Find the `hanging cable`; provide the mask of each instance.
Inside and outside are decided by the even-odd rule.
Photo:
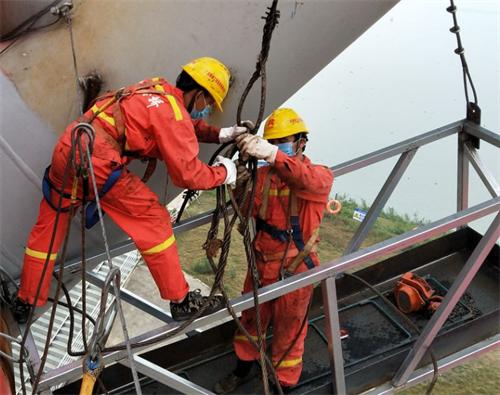
[[[78,71],[78,67],[76,53],[72,24],[71,12],[73,5],[71,1],[68,1],[57,7],[53,7],[51,11],[53,14],[57,15],[65,20],[69,32],[73,66],[75,75],[76,96],[76,100],[78,104],[79,114],[82,115],[84,110],[84,98],[80,97],[81,95],[81,91],[85,84],[83,79],[81,79]]]
[[[466,61],[464,52],[466,52],[462,44],[460,33],[460,28],[457,19],[457,8],[454,3],[454,0],[450,0],[450,6],[446,10],[452,14],[453,22],[454,25],[448,30],[452,33],[456,35],[457,47],[454,51],[454,53],[460,56],[463,76],[464,90],[467,108],[467,118],[473,120],[478,120],[480,117],[480,110],[478,104],[478,99],[475,87],[470,74],[469,68]],[[468,87],[470,85],[473,95],[473,102],[470,101]]]
[[[266,89],[266,64],[270,48],[270,44],[273,32],[278,23],[278,21],[280,14],[277,8],[278,0],[273,0],[271,7],[269,7],[265,17],[261,17],[266,21],[264,26],[261,50],[257,61],[256,68],[245,89],[240,100],[237,111],[237,121],[238,125],[241,125],[241,114],[246,98],[257,79],[261,78],[261,93],[259,111],[257,119],[254,125],[253,134],[257,132],[261,123],[265,109]]]
[[[21,37],[25,35],[54,25],[60,21],[62,17],[57,16],[55,20],[41,26],[36,26],[39,21],[46,15],[50,12],[55,5],[61,1],[57,0],[51,3],[38,12],[27,19],[9,32],[5,34],[0,36],[0,42],[8,41],[12,40],[5,48],[0,51],[0,56],[9,50]]]
[[[114,267],[112,261],[104,223],[102,209],[92,162],[90,149],[87,150],[87,159],[89,164],[90,176],[94,192],[101,230],[106,253],[107,261],[109,268],[107,279],[109,281],[108,290],[113,281],[117,309],[121,324],[128,357],[130,364],[130,368],[133,378],[135,386],[136,394],[141,395],[142,393],[137,372],[135,366],[132,350],[125,318],[122,307],[120,292],[120,276],[121,274],[119,268]],[[82,124],[81,128],[91,129],[95,135],[95,132],[90,124]],[[101,313],[103,313],[103,302],[101,299]],[[108,289],[103,288],[103,294]],[[102,319],[102,314],[98,317]]]

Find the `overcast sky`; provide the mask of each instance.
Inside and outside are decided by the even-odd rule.
[[[448,31],[452,24],[452,16],[446,10],[449,0],[403,0],[296,94],[283,105],[295,108],[301,114],[312,133],[307,153],[317,162],[333,165],[461,119],[465,117],[465,103],[460,61],[453,51],[456,47],[456,37]],[[458,20],[466,56],[482,109],[482,125],[497,133],[499,129],[500,53],[499,49],[500,21],[500,0],[456,0]],[[420,149],[388,204],[401,211],[434,219],[450,214],[456,207],[456,135],[430,146]],[[346,193],[358,199],[373,200],[396,161],[397,157],[356,173],[337,178],[332,193]],[[499,153],[486,144],[482,144],[480,155],[491,171],[500,179]],[[471,169],[471,205],[486,200],[489,196]]]

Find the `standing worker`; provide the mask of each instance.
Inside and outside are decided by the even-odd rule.
[[[230,72],[221,62],[213,58],[203,57],[186,64],[177,79],[175,88],[162,78],[146,80],[99,98],[83,117],[70,124],[58,141],[53,152],[51,165],[44,176],[44,198],[41,202],[38,219],[31,232],[26,246],[20,288],[12,310],[19,323],[26,322],[31,305],[42,306],[47,301],[55,259],[71,219],[67,211],[70,201],[71,181],[61,190],[66,166],[72,146],[71,131],[78,122],[90,122],[95,130],[92,158],[102,209],[134,242],[142,255],[163,298],[169,300],[172,316],[176,320],[185,320],[196,314],[207,299],[197,291],[190,291],[181,268],[170,216],[166,208],[158,202],[158,198],[139,178],[125,167],[134,158],[145,159],[153,163],[157,159],[164,161],[173,182],[178,187],[196,190],[204,190],[235,182],[236,170],[234,162],[220,156],[212,167],[198,160],[199,147],[198,141],[209,143],[224,143],[247,131],[246,127],[219,128],[207,125],[203,119],[209,116],[214,104],[222,111],[221,105],[229,89]],[[221,296],[216,296],[203,314],[209,314],[224,307]],[[64,195],[59,225],[53,230],[59,197],[63,191]],[[41,281],[40,297],[35,301],[37,287]],[[48,269],[42,279],[42,270],[47,259]],[[55,231],[53,247],[49,252],[51,237]],[[68,180],[73,180],[75,174],[71,168]],[[82,191],[79,187],[78,200],[82,200]],[[94,198],[94,191],[90,191],[90,199]]]
[[[320,264],[316,250],[319,228],[333,181],[333,173],[326,167],[314,164],[303,154],[308,140],[308,131],[303,121],[293,109],[282,108],[272,112],[265,125],[263,137],[246,134],[236,138],[241,157],[250,156],[267,161],[269,166],[259,167],[257,174],[253,216],[256,222],[257,233],[254,242],[257,269],[261,286],[267,286],[287,276],[306,271]],[[299,381],[302,369],[302,359],[307,328],[307,312],[313,289],[311,285],[284,295],[277,299],[260,305],[260,317],[263,335],[271,322],[273,327],[272,350],[272,361],[275,366],[278,379],[285,392]],[[237,357],[236,369],[216,384],[215,392],[221,394],[233,391],[248,377],[254,361],[260,358],[259,352],[242,333],[237,332],[234,338],[234,346]],[[242,312],[241,323],[253,338],[257,339],[256,313],[254,308]],[[251,274],[247,272],[243,293],[252,291]]]

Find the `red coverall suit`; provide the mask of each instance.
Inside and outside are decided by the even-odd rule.
[[[268,195],[268,206],[265,220],[268,224],[280,229],[288,229],[290,189],[297,196],[298,214],[304,242],[308,241],[313,233],[320,225],[333,181],[333,174],[328,168],[312,164],[308,158],[290,157],[278,150],[274,165],[263,167],[258,170],[254,211],[255,218],[263,202],[264,185],[267,173],[272,170]],[[297,335],[305,316],[312,293],[313,287],[309,286],[297,290],[260,306],[260,310],[263,334],[272,320],[273,326],[272,351],[272,361],[276,364],[282,357]],[[268,233],[262,230],[257,233],[254,243],[257,267],[262,287],[279,281],[281,261],[287,243],[275,239]],[[277,376],[282,385],[292,386],[298,383],[302,369],[302,357],[304,350],[304,342],[307,330],[306,324],[293,347],[276,369]],[[234,339],[235,351],[239,359],[246,361],[257,360],[260,354],[242,333],[237,333]],[[257,332],[254,308],[242,312],[241,323],[257,340]],[[284,266],[286,269],[298,252],[292,241],[289,248]],[[250,292],[252,288],[251,274],[247,273],[243,293]],[[294,272],[298,273],[309,270],[303,260]],[[315,266],[320,264],[316,251],[309,255]]]
[[[92,161],[99,191],[113,170],[128,163],[132,159],[123,152],[142,158],[155,158],[165,161],[168,172],[174,184],[182,188],[197,189],[211,189],[223,183],[226,177],[225,167],[210,167],[198,159],[199,147],[198,142],[219,143],[219,128],[209,126],[201,120],[193,121],[184,106],[183,92],[158,77],[127,88],[132,90],[149,84],[149,88],[123,97],[119,103],[115,103],[99,113],[108,99],[99,100],[84,116],[89,120],[95,112],[99,114],[92,123],[96,130]],[[100,200],[104,212],[112,218],[135,243],[145,260],[162,297],[169,300],[178,300],[184,297],[188,291],[188,286],[181,269],[170,217],[166,208],[159,203],[158,198],[138,177],[124,168],[116,183]],[[29,236],[25,252],[21,283],[18,295],[23,301],[33,304],[45,260],[46,260],[56,214],[46,200],[42,198],[38,219]],[[70,131],[76,122],[70,124],[55,146],[49,176],[50,181],[57,190],[61,188],[65,168],[71,145]],[[41,305],[46,303],[55,260],[70,220],[68,212],[61,215],[49,261],[48,269],[42,281],[41,292],[36,304]],[[122,122],[126,136],[119,136],[116,118],[118,113],[112,107],[120,105]],[[59,195],[56,190],[52,190],[52,202],[57,206]],[[73,175],[71,175],[65,191],[70,193]],[[64,199],[63,206],[69,206],[69,199]],[[117,142],[121,141],[123,150]]]

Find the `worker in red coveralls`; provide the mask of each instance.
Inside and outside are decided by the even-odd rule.
[[[333,181],[332,171],[326,167],[313,164],[303,153],[307,142],[308,131],[303,121],[293,109],[281,108],[271,114],[265,125],[263,138],[248,134],[236,138],[241,156],[250,156],[267,161],[269,165],[258,168],[253,216],[256,222],[257,233],[254,242],[256,261],[261,286],[269,285],[284,277],[312,269],[319,264],[316,247],[319,240],[318,232]],[[313,286],[306,286],[260,306],[260,317],[264,334],[272,321],[273,332],[271,356],[273,364],[279,364],[276,368],[277,377],[285,392],[298,383],[301,374],[307,323],[305,319],[313,290]],[[236,389],[248,377],[254,361],[259,359],[259,352],[242,333],[237,332],[234,338],[234,347],[238,359],[236,369],[216,384],[214,390],[218,394],[228,393]],[[255,308],[242,312],[241,323],[256,341],[257,333]],[[243,293],[252,291],[251,274],[247,272]],[[243,172],[238,167],[238,181]]]
[[[207,299],[197,291],[190,291],[181,268],[169,213],[143,181],[127,169],[126,165],[134,158],[164,161],[173,183],[179,187],[197,190],[211,189],[220,185],[233,183],[236,178],[236,167],[231,160],[219,156],[212,167],[198,159],[199,148],[198,141],[210,143],[224,143],[247,131],[245,127],[216,128],[203,121],[210,113],[214,104],[222,111],[221,105],[229,89],[230,72],[221,62],[213,58],[203,57],[186,64],[177,79],[175,87],[162,78],[153,78],[98,98],[94,105],[78,120],[70,124],[55,146],[51,164],[44,178],[44,198],[41,202],[38,219],[31,232],[26,246],[20,286],[13,311],[18,323],[26,322],[31,304],[44,305],[47,301],[54,263],[70,220],[67,209],[72,186],[66,185],[59,225],[56,229],[53,247],[49,250],[64,173],[71,146],[71,131],[77,122],[90,121],[95,130],[95,137],[92,160],[103,211],[133,240],[145,261],[163,298],[171,301],[171,312],[174,320],[186,320],[196,313]],[[203,314],[209,314],[223,307],[222,297],[216,296]],[[42,282],[39,297],[35,300],[38,284]],[[42,279],[42,270],[47,261],[48,267]]]

